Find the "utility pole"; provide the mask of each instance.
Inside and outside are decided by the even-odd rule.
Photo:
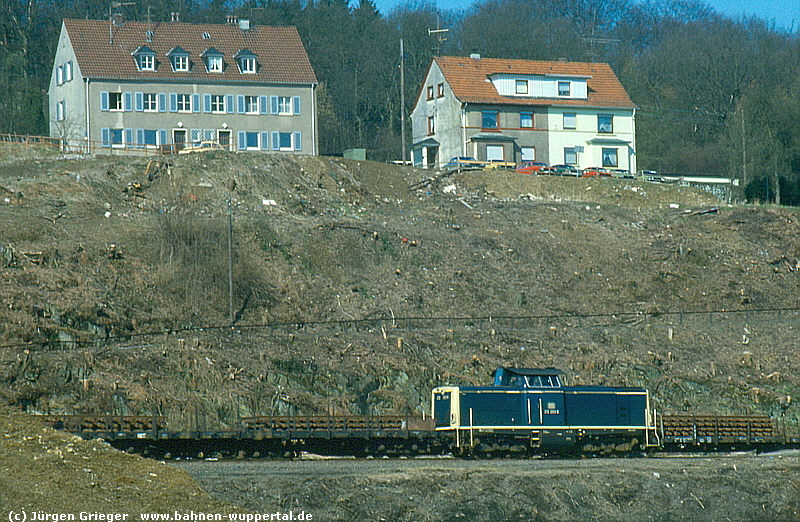
[[[404,67],[404,43],[403,38],[400,38],[400,101],[401,99],[400,108],[401,132],[401,159],[404,166],[406,161],[406,144],[405,111],[405,90]]]
[[[233,259],[232,250],[232,212],[231,195],[229,191],[228,200],[228,272],[229,294],[229,312],[230,326],[234,327],[234,322],[233,287],[233,272],[232,263]]]
[[[747,159],[746,146],[745,123],[745,112],[744,107],[742,107],[741,116],[741,126],[742,158],[742,191],[746,191],[747,181]]]

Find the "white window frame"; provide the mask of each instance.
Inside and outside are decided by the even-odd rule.
[[[155,56],[151,54],[146,53],[139,55],[139,66],[140,70],[147,71],[155,71]]]
[[[174,55],[172,58],[172,62],[174,71],[179,71],[184,72],[189,70],[189,55]]]
[[[225,95],[217,95],[211,94],[211,102],[210,104],[211,112],[215,114],[223,114],[226,112],[225,101]]]
[[[239,60],[240,68],[240,72],[243,74],[256,74],[256,59],[253,57],[241,57]]]
[[[252,95],[244,95],[245,105],[245,113],[250,115],[259,114],[258,96]]]
[[[112,148],[126,148],[125,137],[125,130],[122,128],[109,128],[109,134],[108,132],[109,139],[109,143]],[[115,133],[119,132],[120,142],[115,142],[113,138]]]
[[[177,112],[182,113],[192,113],[192,94],[177,94]]]
[[[223,73],[223,56],[207,56],[207,62],[208,72],[215,73]]]
[[[571,97],[571,81],[557,81],[557,93],[559,97]]]
[[[603,167],[616,168],[619,166],[619,148],[601,148],[601,162]],[[608,156],[609,161],[605,161]]]
[[[505,148],[503,145],[493,144],[487,144],[486,149],[486,157],[487,161],[505,161]],[[499,151],[500,153],[499,157],[494,154]],[[492,154],[490,156],[490,150]]]
[[[109,111],[121,112],[124,111],[124,107],[123,92],[109,92],[108,95]]]
[[[516,94],[521,95],[527,95],[529,92],[529,85],[527,80],[523,80],[517,79],[515,82],[515,90]]]
[[[144,112],[158,112],[158,95],[155,93],[143,93],[142,97],[143,109]]]
[[[294,132],[284,132],[280,131],[278,135],[278,142],[279,146],[278,151],[295,151],[294,144]],[[288,146],[284,146],[283,141],[288,134],[289,144]]]
[[[63,80],[64,82],[71,81],[73,78],[73,66],[72,61],[68,61],[64,63],[64,76]]]
[[[288,96],[278,96],[278,115],[292,115],[293,113],[292,101],[292,97]]]
[[[536,161],[536,156],[535,147],[520,147],[521,155],[521,161]]]
[[[56,103],[56,121],[64,121],[65,119],[65,102],[66,101],[62,100]]]
[[[577,113],[563,113],[563,121],[562,125],[565,130],[573,130],[577,128]]]

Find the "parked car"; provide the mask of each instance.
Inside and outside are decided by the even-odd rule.
[[[582,177],[610,177],[614,175],[613,172],[603,167],[590,167],[583,170],[581,174]]]
[[[538,161],[524,161],[516,167],[515,172],[519,174],[537,174],[548,169],[547,163]]]
[[[488,170],[489,169],[510,169],[515,168],[516,164],[513,162],[508,162],[500,160],[490,160],[489,162],[485,163],[484,168]]]
[[[480,168],[484,167],[485,163],[477,160],[472,157],[452,157],[444,166],[445,169],[470,168]]]
[[[188,144],[178,151],[178,154],[186,154],[202,152],[220,151],[224,151],[225,149],[219,142],[208,140]]]
[[[642,177],[647,181],[660,182],[664,181],[663,177],[655,170],[643,170],[638,173]]]
[[[551,174],[566,176],[580,176],[580,170],[576,167],[572,165],[559,164],[551,166],[549,170]]]

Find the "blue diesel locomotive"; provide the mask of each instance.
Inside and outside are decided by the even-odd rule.
[[[567,386],[563,372],[555,369],[529,369],[499,368],[495,371],[493,386],[441,386],[432,390],[432,408],[436,431],[454,437],[454,448],[463,453],[546,453],[551,452],[604,453],[642,450],[654,444],[655,427],[647,390],[642,388],[590,386]]]

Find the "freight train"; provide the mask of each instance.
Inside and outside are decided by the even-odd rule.
[[[441,386],[431,390],[431,417],[385,416],[267,416],[242,418],[234,429],[170,431],[164,418],[156,416],[48,415],[43,419],[53,426],[89,438],[102,438],[118,449],[158,458],[249,457],[255,458],[296,457],[305,452],[322,455],[387,456],[447,455],[485,457],[506,456],[639,454],[653,450],[676,451],[764,450],[800,447],[800,436],[787,434],[773,419],[763,415],[734,416],[677,414],[659,414],[651,406],[649,393],[645,388],[568,385],[563,372],[556,369],[524,369],[500,367],[494,373],[493,384],[486,386]]]

